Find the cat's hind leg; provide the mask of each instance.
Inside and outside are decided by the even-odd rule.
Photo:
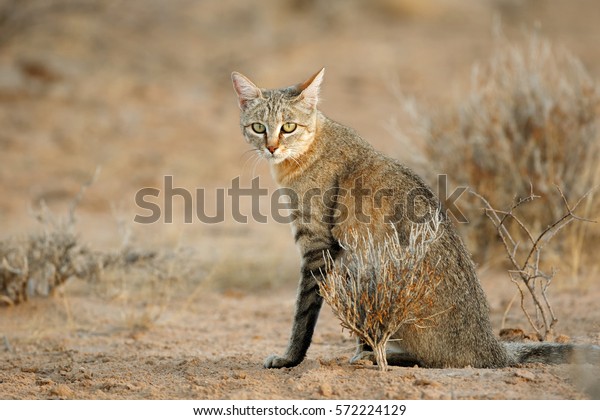
[[[404,351],[401,346],[394,342],[388,342],[386,348],[386,356],[388,365],[404,367],[422,366],[422,362],[416,357]],[[363,360],[367,360],[376,364],[376,360],[372,348],[362,340],[358,338],[356,352],[350,360],[351,365]]]
[[[357,363],[362,360],[366,360],[371,361],[375,364],[375,359],[374,354],[371,347],[362,340],[363,339],[357,338],[357,347],[354,356],[350,359],[350,363],[353,364]]]

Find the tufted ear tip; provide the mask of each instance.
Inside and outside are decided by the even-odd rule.
[[[260,89],[245,76],[238,72],[235,71],[231,73],[231,77],[234,89],[238,96],[238,101],[239,105],[242,110],[246,108],[249,102],[259,98],[262,96]]]
[[[312,75],[309,79],[302,83],[297,86],[301,93],[301,97],[303,101],[308,107],[313,108],[318,104],[319,98],[320,87],[324,76],[325,69],[323,66],[319,71]]]

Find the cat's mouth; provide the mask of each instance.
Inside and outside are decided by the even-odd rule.
[[[276,149],[271,151],[266,148],[262,149],[261,153],[263,157],[271,163],[278,164],[289,158],[291,155],[289,151],[280,147]]]

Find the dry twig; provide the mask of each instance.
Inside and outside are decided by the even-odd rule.
[[[584,199],[590,194],[591,190],[586,193],[571,207],[568,202],[560,187],[556,186],[565,210],[564,214],[551,223],[536,236],[532,234],[531,229],[514,213],[519,207],[538,198],[533,192],[532,186],[528,196],[519,200],[507,211],[494,209],[484,197],[471,190],[471,194],[483,201],[485,214],[491,221],[496,229],[503,244],[512,268],[509,273],[512,282],[518,287],[521,303],[521,308],[531,326],[534,330],[539,340],[543,341],[554,334],[554,327],[558,321],[548,297],[548,289],[556,273],[553,267],[549,273],[540,268],[542,250],[559,231],[575,220],[580,221],[592,222],[594,221],[577,216],[574,212]],[[507,226],[509,221],[516,223],[520,232],[524,234],[526,241],[522,243],[514,239]],[[531,298],[535,311],[533,316],[526,307],[527,297]]]

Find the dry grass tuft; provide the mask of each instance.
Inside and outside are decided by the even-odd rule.
[[[431,177],[438,173],[447,173],[453,186],[468,186],[489,200],[492,205],[503,205],[527,197],[532,186],[541,197],[537,204],[520,209],[525,219],[542,228],[561,216],[563,208],[556,194],[555,185],[559,186],[568,201],[573,201],[600,183],[600,168],[597,163],[600,156],[599,123],[600,90],[578,59],[564,49],[555,46],[533,34],[525,43],[518,45],[501,42],[496,52],[487,63],[473,68],[471,93],[455,108],[446,113],[426,114],[412,108],[412,114],[425,141],[424,160],[437,171],[432,172],[430,167],[421,169]],[[458,203],[472,225],[461,227],[478,261],[486,261],[490,238],[494,236],[493,228],[485,222],[477,199],[464,195]],[[584,240],[585,230],[580,226],[570,231],[563,251],[569,250],[570,264],[576,274],[582,263],[581,257],[586,244]],[[595,218],[598,211],[598,199],[591,194],[582,209],[584,218]]]
[[[426,328],[432,321],[433,316],[425,315],[425,310],[431,306],[433,297],[432,292],[440,280],[436,261],[431,261],[427,255],[430,245],[439,238],[442,230],[440,215],[428,223],[412,224],[408,246],[403,246],[396,231],[381,243],[377,243],[369,233],[367,236],[351,235],[343,246],[345,250],[343,260],[335,262],[329,255],[326,277],[324,281],[319,283],[321,295],[341,321],[342,326],[366,342],[373,350],[379,369],[383,371],[387,370],[386,345],[391,336],[402,325],[411,323]]]

